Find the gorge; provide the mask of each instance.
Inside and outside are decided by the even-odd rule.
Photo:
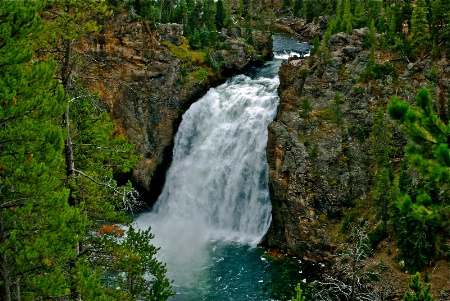
[[[270,0],[130,0],[36,1],[0,1],[0,241],[0,299],[7,301],[47,300],[164,301],[174,296],[177,301],[216,300],[292,300],[323,300],[409,301],[424,293],[427,300],[446,301],[450,299],[450,123],[450,25],[450,2],[441,0]],[[290,56],[308,49],[306,57]]]
[[[289,298],[290,290],[278,292],[272,287],[281,281],[292,281],[299,277],[288,280],[277,276],[281,264],[265,257],[262,249],[256,247],[268,229],[271,218],[271,207],[268,188],[268,174],[265,151],[267,140],[267,125],[274,119],[278,106],[277,90],[279,83],[277,73],[283,59],[287,58],[292,51],[308,51],[309,45],[298,43],[295,39],[273,35],[275,59],[246,75],[235,76],[216,88],[210,89],[206,95],[192,105],[184,115],[175,139],[173,161],[168,171],[165,186],[151,212],[141,214],[136,221],[138,226],[145,229],[151,227],[155,237],[154,243],[161,248],[161,260],[167,263],[169,277],[174,280],[174,287],[177,292],[176,300],[271,300],[276,297]],[[293,264],[292,268],[298,275],[298,267]],[[312,277],[306,274],[300,280]]]

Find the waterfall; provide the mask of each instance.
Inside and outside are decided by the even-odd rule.
[[[268,171],[265,152],[268,124],[275,116],[278,103],[277,88],[280,80],[275,76],[279,63],[268,64],[270,76],[257,76],[251,77],[244,75],[235,76],[220,86],[209,90],[207,94],[191,106],[184,115],[175,139],[173,161],[167,173],[165,186],[152,211],[141,215],[137,220],[138,227],[145,228],[151,227],[155,237],[154,243],[161,248],[162,260],[168,262],[169,273],[174,261],[187,261],[193,264],[203,262],[204,245],[211,240],[237,241],[256,244],[267,231],[271,218],[271,206],[268,193]],[[181,270],[178,266],[174,269]]]
[[[271,220],[271,206],[268,189],[268,168],[266,160],[267,129],[269,122],[275,118],[279,99],[277,93],[279,82],[277,73],[282,60],[277,59],[260,68],[252,76],[238,75],[216,88],[210,89],[207,94],[191,106],[184,115],[174,141],[173,161],[167,173],[165,186],[153,209],[139,216],[136,221],[140,228],[152,227],[155,238],[153,243],[161,248],[159,254],[161,260],[167,263],[168,277],[173,279],[178,300],[222,300],[242,299],[234,294],[238,292],[248,300],[261,300],[263,292],[255,292],[252,287],[255,283],[264,284],[270,275],[266,273],[259,257],[245,249],[256,245],[267,231]],[[244,258],[247,253],[252,259],[247,262]],[[223,295],[211,297],[218,292]],[[237,256],[233,264],[233,256]],[[252,276],[246,275],[252,271]],[[249,294],[255,295],[250,299]]]

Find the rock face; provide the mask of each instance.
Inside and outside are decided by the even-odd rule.
[[[317,23],[308,22],[304,19],[288,17],[284,17],[276,20],[276,25],[280,29],[288,32],[296,37],[299,41],[311,43],[315,37],[322,37],[323,34],[327,27],[327,17],[320,17]]]
[[[185,59],[172,53],[169,46],[183,46],[187,49],[185,40],[182,36],[182,26],[177,24],[165,24],[153,31],[145,21],[130,21],[126,15],[119,15],[105,23],[103,32],[96,36],[87,37],[76,44],[75,49],[89,62],[76,73],[90,89],[98,92],[110,111],[110,115],[121,131],[136,145],[136,151],[143,155],[140,164],[133,171],[133,178],[143,192],[147,192],[146,200],[151,203],[159,195],[164,179],[166,169],[171,160],[174,135],[181,120],[182,115],[192,103],[208,90],[212,86],[224,81],[223,73],[243,72],[251,65],[261,62],[262,51],[257,52],[238,40],[224,37],[230,47],[226,50],[220,50],[220,55],[224,62],[221,72],[213,72],[203,64],[189,57]],[[272,47],[271,40],[260,38],[257,43],[267,50],[265,54],[270,57]],[[218,57],[219,51],[210,53],[213,58]]]
[[[398,95],[401,99],[413,102],[419,88],[427,86],[437,96],[438,84],[427,79],[433,66],[431,61],[425,60],[408,67],[406,61],[394,59],[390,62],[398,74],[385,72],[379,78],[366,81],[360,79],[368,61],[370,52],[363,48],[362,42],[369,29],[357,29],[351,35],[340,33],[330,37],[328,44],[331,56],[321,59],[310,58],[310,68],[282,65],[280,71],[280,105],[276,120],[270,124],[267,149],[270,195],[272,203],[272,223],[264,242],[266,246],[294,252],[310,260],[328,261],[340,241],[330,233],[336,233],[346,209],[360,203],[371,204],[375,181],[373,177],[375,170],[371,152],[373,116],[377,108],[386,112],[387,103],[393,95]],[[393,136],[391,159],[394,165],[401,161],[405,142],[403,135],[392,126],[390,130]],[[449,74],[444,74],[441,84],[443,91],[449,91]],[[447,70],[450,63],[442,59],[436,69]],[[388,62],[378,59],[377,64],[388,66]],[[313,108],[308,110],[306,98]]]

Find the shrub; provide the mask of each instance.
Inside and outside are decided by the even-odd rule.
[[[384,223],[380,223],[377,227],[368,234],[369,240],[372,246],[372,248],[375,248],[381,241],[387,237],[387,230]]]

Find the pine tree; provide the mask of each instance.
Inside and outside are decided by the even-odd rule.
[[[216,13],[215,10],[215,5],[214,0],[202,0],[204,1],[203,6],[203,12],[204,24],[207,30],[210,31],[216,31],[215,20]]]
[[[355,28],[361,28],[368,25],[365,13],[366,13],[363,3],[361,1],[357,1],[355,5],[354,11],[353,24]]]
[[[388,229],[387,228],[387,223],[389,219],[389,214],[388,209],[391,202],[391,195],[390,191],[391,189],[390,172],[388,168],[384,167],[378,171],[374,199],[375,203],[378,208],[378,215],[383,223],[384,230]]]
[[[416,0],[412,15],[411,24],[411,46],[414,54],[420,54],[422,53],[431,46],[429,32],[428,33],[429,28],[427,16],[427,9],[426,4],[424,0]]]
[[[425,89],[421,89],[416,97],[417,107],[414,107],[405,102],[398,101],[398,98],[393,98],[388,107],[389,113],[392,118],[399,121],[408,137],[410,141],[405,149],[410,164],[421,174],[426,178],[439,184],[448,187],[447,178],[450,172],[450,155],[448,143],[448,137],[450,132],[447,125],[435,114],[432,108],[429,92]]]
[[[215,20],[215,25],[218,30],[219,30],[226,27],[226,25],[225,20],[227,19],[226,10],[225,8],[222,0],[218,0],[216,3]]]
[[[151,244],[154,235],[150,233],[150,229],[142,231],[140,230],[135,230],[133,226],[129,227],[126,233],[117,226],[104,226],[98,232],[102,244],[100,245],[102,249],[107,249],[112,248],[114,251],[108,254],[103,253],[99,263],[103,264],[109,275],[108,281],[111,283],[108,293],[117,300],[146,300],[153,301],[166,300],[173,295],[171,288],[171,283],[165,276],[166,270],[165,265],[156,259],[155,256],[158,249]],[[122,239],[121,243],[117,246],[117,239]]]
[[[404,295],[403,301],[432,301],[434,300],[430,292],[431,288],[430,284],[426,285],[423,289],[423,285],[420,279],[420,273],[416,273],[415,275],[412,275],[410,283],[408,284],[409,288],[413,291],[413,293],[409,292],[406,292],[405,297]]]
[[[188,9],[185,0],[180,0],[182,1],[179,1],[175,9],[173,20],[173,22],[185,25],[187,24],[187,15]]]
[[[303,6],[303,0],[294,0],[293,8],[293,12],[294,16],[300,16],[300,12]]]
[[[350,5],[350,1],[348,0],[344,0],[343,7],[342,22],[341,27],[341,31],[351,34],[353,27],[352,29],[353,16],[351,12]]]
[[[0,299],[7,301],[14,300],[30,300],[56,298],[69,298],[70,288],[67,278],[67,263],[76,257],[75,249],[86,221],[77,209],[69,206],[67,202],[67,190],[63,189],[58,177],[64,138],[64,133],[58,124],[67,100],[61,87],[54,78],[56,65],[51,59],[40,60],[33,58],[35,48],[44,32],[44,24],[40,21],[39,12],[42,7],[40,2],[14,1],[0,1],[0,14],[2,18],[0,25],[0,91],[0,258]]]
[[[76,247],[77,258],[69,263],[70,268],[69,279],[71,295],[76,299],[90,300],[90,296],[97,295],[106,298],[105,290],[94,284],[100,283],[101,267],[105,266],[98,261],[103,253],[115,254],[123,248],[124,240],[117,240],[106,249],[99,248],[101,240],[95,233],[104,226],[119,224],[126,226],[131,222],[127,215],[136,205],[136,193],[130,182],[120,186],[114,178],[117,174],[128,173],[138,160],[137,156],[133,155],[134,147],[117,131],[115,126],[109,119],[108,113],[100,108],[98,97],[86,90],[76,79],[75,68],[82,60],[72,48],[72,42],[82,34],[95,32],[99,30],[96,19],[104,16],[106,12],[105,8],[94,0],[89,1],[59,2],[49,8],[48,13],[52,10],[61,11],[56,19],[50,19],[49,26],[56,27],[63,23],[67,31],[55,31],[55,46],[64,45],[64,50],[59,56],[62,66],[59,74],[66,93],[71,97],[62,116],[63,127],[67,133],[64,152],[65,162],[62,169],[66,171],[64,184],[69,191],[69,205],[80,211],[89,219],[89,224],[79,228],[82,232],[81,239]],[[136,287],[133,294],[122,290],[117,290],[133,300],[152,300],[156,298],[163,301],[165,295],[171,296],[170,285],[163,289],[157,289],[154,294],[149,292],[142,296]],[[165,282],[165,274],[149,276]],[[133,262],[129,264],[134,268],[144,262]],[[154,257],[154,252],[147,254],[140,255]],[[167,9],[166,14],[172,15],[172,9]],[[80,279],[80,275],[91,280],[87,281]],[[139,231],[136,235],[148,235]],[[160,5],[171,5],[165,2]],[[116,265],[115,270],[121,269]]]
[[[384,112],[381,110],[377,110],[374,116],[374,123],[373,123],[371,136],[373,137],[372,144],[371,153],[376,163],[376,167],[381,168],[389,168],[390,164],[389,151],[390,153],[391,135],[390,130],[388,126]]]
[[[342,98],[339,92],[337,92],[334,97],[333,101],[331,105],[332,120],[338,125],[341,125],[343,121],[342,101]]]
[[[377,171],[376,180],[376,185],[374,199],[375,203],[378,208],[378,213],[383,223],[383,228],[385,232],[387,228],[387,222],[389,219],[389,206],[391,202],[391,193],[390,193],[392,184],[391,182],[390,159],[389,152],[390,154],[391,135],[389,130],[384,112],[381,110],[377,110],[374,117],[374,121],[371,134],[372,140],[372,144],[371,153],[374,159]]]
[[[300,113],[300,117],[305,118],[309,117],[311,112],[313,108],[311,102],[308,98],[303,98],[301,102],[301,107],[302,111]]]
[[[407,191],[402,191],[397,195],[395,203],[396,211],[396,230],[399,237],[399,246],[403,253],[406,265],[409,270],[416,271],[422,269],[429,261],[430,256],[434,253],[436,234],[446,216],[448,201],[447,195],[450,190],[447,180],[450,174],[450,153],[448,143],[448,136],[450,132],[447,125],[433,112],[429,92],[425,89],[421,89],[416,98],[417,106],[415,107],[394,97],[389,104],[388,109],[390,116],[400,123],[410,142],[405,146],[405,155],[411,167],[415,169],[420,175],[418,183]]]
[[[293,301],[306,301],[306,297],[304,296],[303,295],[302,289],[301,288],[300,283],[298,283],[295,289],[296,293],[296,296],[291,299]]]
[[[284,9],[289,9],[292,5],[292,0],[283,0],[282,3]]]

